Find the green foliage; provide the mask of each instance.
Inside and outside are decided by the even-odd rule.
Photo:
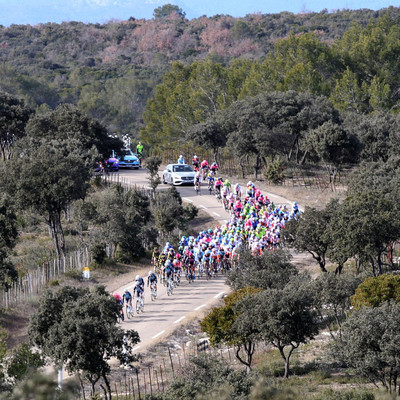
[[[377,307],[384,302],[393,300],[397,303],[400,303],[400,276],[384,274],[377,277],[370,277],[363,281],[357,288],[354,295],[352,296],[351,301],[352,306],[358,309],[365,307]]]
[[[105,246],[107,244],[115,250],[119,247],[124,261],[129,261],[144,254],[145,248],[149,248],[145,234],[145,227],[150,221],[151,216],[149,199],[136,190],[131,190],[124,192],[121,188],[117,186],[98,193],[92,200],[95,208],[95,215],[92,221],[95,227],[94,231],[91,237],[91,250],[96,256],[99,263],[103,259]]]
[[[112,150],[119,151],[123,144],[121,140],[109,136],[105,127],[100,123],[81,112],[76,106],[69,104],[62,104],[53,111],[41,114],[36,114],[29,122],[26,127],[27,134],[30,139],[29,147],[33,146],[33,150],[44,141],[56,143],[61,143],[65,148],[67,154],[75,151],[79,151],[82,160],[88,161],[91,167],[95,161],[95,157],[108,158]]]
[[[14,386],[11,393],[3,393],[0,397],[1,400],[24,400],[28,399],[37,400],[75,400],[79,398],[79,389],[77,383],[73,381],[66,382],[63,386],[63,390],[60,391],[54,377],[47,376],[42,374],[37,374],[27,377],[26,379]]]
[[[313,258],[317,261],[322,271],[326,272],[325,263],[326,265],[326,256],[329,249],[332,244],[332,240],[329,228],[331,221],[338,206],[337,200],[331,200],[324,210],[318,210],[314,208],[306,207],[304,211],[299,218],[288,221],[282,235],[284,241],[288,246],[300,251],[305,251],[311,254]],[[332,226],[336,229],[335,225]]]
[[[341,168],[344,163],[355,163],[357,160],[357,144],[355,138],[352,138],[340,125],[336,124],[331,121],[327,121],[322,125],[308,134],[306,139],[310,150],[315,153],[316,157],[325,164],[331,177],[335,178],[337,171]]]
[[[93,392],[95,384],[99,379],[103,378],[108,390],[110,389],[107,375],[110,371],[109,359],[115,356],[122,363],[130,362],[133,358],[131,351],[134,345],[139,342],[138,333],[132,330],[125,331],[117,325],[117,320],[120,310],[120,306],[112,296],[107,292],[103,286],[97,286],[92,290],[77,288],[66,286],[55,292],[51,291],[45,292],[41,298],[38,310],[30,318],[29,335],[31,342],[39,348],[44,356],[50,357],[56,365],[63,365],[70,373],[81,373],[91,383]]]
[[[389,248],[400,236],[399,211],[397,203],[391,198],[387,198],[385,194],[371,190],[363,193],[357,193],[346,198],[337,210],[333,215],[331,221],[331,229],[332,240],[334,244],[334,253],[338,254],[345,259],[356,255],[363,262],[368,263],[371,267],[373,274],[378,275],[383,273],[384,264],[383,257],[387,253]]]
[[[172,12],[178,15],[183,18],[185,17],[185,12],[180,8],[176,5],[170,4],[163,4],[165,5],[155,8],[153,14],[154,18],[157,19],[167,18],[171,16]]]
[[[10,357],[7,361],[7,375],[19,381],[24,379],[27,375],[37,371],[37,369],[42,367],[46,364],[44,360],[39,353],[33,351],[27,343],[23,343],[14,349]]]
[[[179,193],[174,186],[165,191],[156,193],[151,203],[151,210],[157,229],[164,235],[171,233],[176,227],[181,226],[184,211],[182,205],[182,201]]]
[[[188,131],[188,138],[196,144],[203,147],[212,149],[214,153],[214,160],[217,161],[218,150],[226,145],[227,139],[226,134],[219,123],[217,121],[209,120],[208,121],[195,125],[191,126]]]
[[[371,382],[380,382],[387,389],[394,392],[398,391],[399,359],[400,361],[398,343],[400,339],[399,335],[400,329],[400,306],[393,301],[386,301],[377,307],[365,307],[352,313],[343,325],[342,339],[336,343],[333,349],[334,355],[337,359],[345,363],[350,367],[355,369],[356,373],[366,378]]]
[[[162,400],[187,399],[211,400],[216,398],[225,399],[244,400],[249,395],[253,381],[251,376],[248,376],[243,370],[236,371],[232,369],[226,364],[221,362],[218,358],[207,355],[201,355],[196,357],[191,358],[183,373],[183,376],[178,378],[173,381],[166,392],[162,397]]]
[[[290,374],[290,359],[294,350],[298,348],[300,344],[308,342],[318,331],[318,325],[316,320],[310,293],[310,277],[304,273],[292,278],[283,289],[268,289],[244,298],[238,303],[237,308],[239,314],[234,323],[234,327],[239,330],[244,329],[248,331],[252,329],[257,338],[265,341],[278,349],[285,363],[285,370],[284,377],[288,378]]]
[[[254,256],[249,252],[243,252],[240,256],[240,261],[238,267],[232,270],[228,275],[227,284],[235,290],[243,289],[247,286],[263,289],[281,289],[288,283],[290,279],[298,273],[297,269],[294,265],[290,263],[291,257],[289,253],[283,250],[279,250],[272,252],[265,252],[260,256]]]
[[[158,172],[160,166],[163,160],[159,157],[153,156],[155,157],[148,157],[146,160],[146,168],[147,168],[149,172],[148,177],[150,186],[153,190],[153,194],[154,193],[157,187],[161,182],[161,178],[159,177]]]
[[[16,141],[22,138],[25,134],[25,127],[32,112],[30,108],[25,105],[24,101],[8,94],[4,92],[0,92],[0,147],[3,160],[11,159],[13,155],[13,148]]]
[[[278,157],[272,160],[268,160],[265,166],[264,175],[265,179],[269,182],[274,184],[278,184],[282,182],[284,180],[285,176],[284,172],[285,166],[284,162]]]
[[[322,326],[327,326],[331,337],[335,340],[341,337],[342,325],[350,311],[351,305],[351,296],[353,296],[358,286],[363,279],[359,276],[355,277],[349,274],[335,275],[329,273],[318,276],[312,283],[311,287],[313,299],[313,304],[318,314]]]
[[[240,362],[244,364],[249,369],[251,368],[252,358],[254,351],[254,345],[258,338],[258,334],[257,327],[253,324],[235,326],[235,321],[242,317],[235,309],[236,304],[243,298],[247,296],[251,296],[260,291],[260,289],[249,287],[237,290],[224,298],[225,305],[220,307],[214,307],[210,313],[200,322],[201,329],[209,335],[211,344],[216,345],[220,343],[226,343],[231,345],[235,345],[237,349],[236,356]],[[241,349],[245,349],[246,358],[242,359],[239,353]]]

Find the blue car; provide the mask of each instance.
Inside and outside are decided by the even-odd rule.
[[[140,167],[140,161],[138,157],[129,149],[124,149],[121,151],[121,155],[117,156],[119,163],[119,167],[122,168],[128,168],[139,169]]]

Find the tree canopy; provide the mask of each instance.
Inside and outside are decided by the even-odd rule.
[[[88,379],[94,392],[95,385],[100,379],[104,380],[110,400],[111,400],[111,390],[107,375],[110,371],[109,359],[116,356],[123,364],[132,359],[132,347],[140,341],[137,332],[132,330],[125,331],[116,325],[119,312],[121,307],[113,296],[108,293],[103,286],[98,286],[91,290],[66,286],[55,292],[47,290],[41,298],[38,310],[30,317],[29,336],[31,343],[35,345],[57,365],[64,365],[67,371]]]

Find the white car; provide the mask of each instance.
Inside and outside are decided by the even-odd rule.
[[[168,183],[174,185],[179,185],[188,184],[193,185],[194,183],[195,172],[189,165],[185,164],[168,164],[165,169],[162,176],[163,183]]]

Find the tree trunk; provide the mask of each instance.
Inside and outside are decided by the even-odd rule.
[[[254,166],[254,170],[255,180],[259,179],[258,178],[258,172],[260,168],[261,160],[260,154],[258,153],[256,157],[256,162]]]
[[[306,158],[308,154],[308,150],[307,149],[304,153],[300,162],[301,165],[304,165]]]
[[[57,223],[58,227],[58,231],[60,236],[60,248],[62,252],[62,253],[65,257],[66,252],[65,239],[65,237],[61,222],[61,214],[58,214],[58,219]]]
[[[239,163],[241,170],[242,174],[242,178],[245,179],[245,171],[244,167],[243,160],[242,158],[239,158]]]
[[[242,358],[240,355],[241,346],[237,346],[236,351],[236,357],[240,362],[246,366],[246,368],[247,372],[251,371],[251,367],[252,353],[249,362],[249,355],[246,351],[247,360],[242,359]]]
[[[290,358],[295,348],[299,347],[291,345],[291,349],[289,351],[288,355],[286,356],[284,352],[284,347],[280,346],[278,348],[283,359],[284,359],[285,363],[285,367],[284,378],[289,378],[290,374]]]
[[[51,216],[50,216],[48,221],[47,222],[50,229],[52,233],[52,235],[51,235],[53,239],[56,252],[58,258],[62,257],[61,256],[61,252],[60,247],[59,240],[56,228],[56,224],[53,217]]]
[[[343,263],[338,263],[338,267],[335,270],[335,275],[340,275],[342,271],[343,267]]]
[[[111,387],[106,374],[103,370],[102,375],[102,376],[106,385],[109,397],[109,400],[113,400],[112,399]]]

